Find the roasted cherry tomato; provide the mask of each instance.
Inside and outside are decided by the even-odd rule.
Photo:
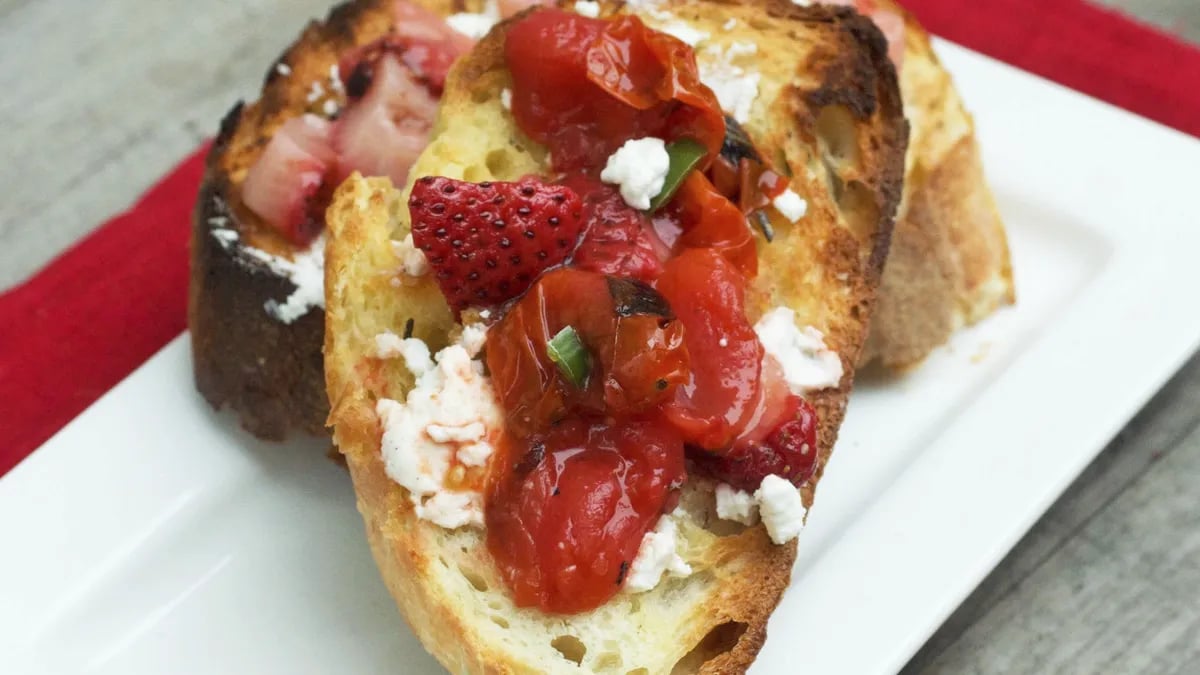
[[[496,478],[486,506],[487,544],[518,605],[535,606],[546,612],[568,613],[589,610],[602,604],[620,589],[645,533],[654,526],[661,514],[673,507],[685,477],[683,445],[676,432],[661,422],[629,420],[613,425],[573,418],[527,440],[523,456],[512,458],[506,472]]]

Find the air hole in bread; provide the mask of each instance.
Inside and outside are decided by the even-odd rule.
[[[686,654],[677,662],[671,671],[672,675],[681,675],[698,672],[705,663],[733,649],[747,629],[747,623],[733,621],[728,621],[713,628]]]
[[[835,105],[822,108],[818,114],[816,122],[816,130],[820,147],[823,153],[834,166],[852,165],[857,166],[860,160],[857,140],[855,118],[845,106]]]
[[[844,215],[852,233],[861,241],[873,236],[876,230],[879,219],[879,210],[873,191],[864,184],[858,181],[852,181],[845,185],[837,199],[840,208]]]
[[[488,591],[489,587],[486,581],[476,572],[468,570],[461,570],[462,575],[475,590],[480,592],[484,592]]]
[[[493,175],[498,177],[507,176],[512,170],[512,164],[509,152],[505,150],[493,150],[486,155],[485,161],[487,168]]]
[[[606,652],[597,656],[594,662],[594,667],[596,671],[615,671],[621,667],[622,663],[622,658],[618,653],[612,652]]]
[[[463,180],[470,182],[481,182],[493,180],[495,178],[486,167],[472,165],[467,167],[463,172]]]
[[[587,650],[585,645],[576,637],[572,635],[561,635],[550,642],[551,646],[561,654],[564,658],[577,664],[581,664]]]
[[[649,675],[649,672],[647,668],[637,668],[627,672],[626,675]]]
[[[504,629],[509,629],[510,625],[506,618],[502,616],[492,614],[494,615],[489,615],[489,617],[493,623],[500,627]]]

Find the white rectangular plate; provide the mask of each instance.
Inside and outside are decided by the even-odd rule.
[[[988,171],[1010,231],[1020,303],[959,336],[914,374],[889,381],[861,380],[801,545],[793,583],[770,624],[770,638],[753,670],[759,673],[883,673],[896,671],[1129,418],[1200,343],[1200,313],[1195,312],[1200,224],[1194,213],[1200,142],[946,43],[937,46],[975,113]],[[229,417],[213,414],[193,390],[187,336],[176,340],[0,481],[0,671],[8,673],[305,673],[438,672],[396,612],[373,568],[346,473],[324,458],[322,443],[262,444],[237,430]]]

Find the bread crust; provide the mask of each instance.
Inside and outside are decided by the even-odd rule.
[[[1006,233],[984,174],[972,120],[959,97],[950,76],[933,52],[929,37],[912,15],[888,0],[882,4],[905,18],[905,60],[901,75],[901,90],[913,122],[902,204],[898,215],[891,249],[879,291],[879,301],[863,362],[877,360],[888,369],[903,370],[917,365],[961,327],[974,323],[1016,300]]]
[[[793,68],[810,76],[802,85],[786,85],[770,109],[784,124],[750,131],[765,147],[778,147],[795,173],[793,186],[811,188],[814,195],[831,195],[833,182],[843,198],[837,203],[824,196],[810,203],[810,217],[796,226],[777,222],[775,243],[760,245],[760,273],[746,299],[754,317],[773,305],[788,304],[819,326],[842,357],[846,373],[840,386],[811,397],[819,415],[818,443],[823,465],[830,456],[862,347],[900,195],[907,130],[895,75],[881,34],[870,22],[845,8],[799,7],[783,0],[749,0],[735,4],[695,0],[666,6],[685,20],[713,10],[755,12],[794,30],[806,29],[822,37]],[[439,295],[414,296],[386,309],[361,297],[389,287],[386,272],[398,263],[388,257],[388,240],[404,234],[391,220],[405,218],[404,197],[385,180],[353,177],[339,188],[329,213],[330,237],[326,265],[327,317],[326,374],[335,442],[347,458],[372,551],[390,592],[423,644],[451,672],[514,673],[554,671],[544,663],[524,660],[485,615],[499,610],[507,628],[541,613],[512,607],[507,595],[489,595],[502,609],[478,599],[483,589],[503,587],[478,533],[442,530],[415,517],[405,491],[387,476],[380,455],[381,428],[373,407],[376,399],[402,397],[400,366],[370,358],[373,335],[397,327],[416,314],[417,335],[435,347],[444,343],[452,322]],[[704,596],[678,610],[667,638],[653,642],[661,651],[649,672],[666,672],[678,664],[682,672],[741,673],[751,664],[766,637],[766,623],[789,581],[796,545],[774,546],[761,526],[719,536],[709,531],[717,520],[690,508],[684,538],[698,545],[690,561],[698,571],[686,580],[667,580],[643,597],[643,604],[664,602],[704,583]],[[478,114],[482,101],[495,100],[507,80],[502,51],[506,24],[501,24],[450,72],[437,128],[445,131],[455,115]],[[849,111],[860,161],[807,175],[805,157],[823,141],[821,122],[825,110]],[[413,177],[445,169],[437,136],[413,169]],[[703,491],[703,481],[693,479],[684,494],[686,504]],[[589,621],[589,613],[560,619],[567,628]],[[841,300],[821,302],[818,291],[835,288]],[[811,505],[816,478],[801,491]],[[505,132],[513,143],[525,144],[514,130]],[[577,671],[575,665],[559,658],[560,669]],[[461,571],[475,581],[464,585],[456,574]],[[850,223],[849,213],[871,214]],[[605,4],[604,13],[620,11],[619,6]],[[803,265],[814,271],[804,275],[794,268]],[[612,602],[627,603],[626,593]],[[487,152],[473,146],[463,152]]]
[[[249,105],[238,102],[221,121],[220,130],[207,155],[205,171],[193,213],[188,317],[192,340],[195,386],[214,409],[233,408],[245,429],[262,439],[281,440],[293,429],[312,435],[325,435],[324,422],[329,410],[323,379],[324,312],[317,306],[290,324],[273,318],[263,309],[268,301],[282,301],[297,288],[290,280],[276,273],[264,259],[246,252],[249,246],[290,259],[296,250],[241,205],[240,184],[246,172],[281,123],[312,108],[306,96],[312,82],[328,82],[330,68],[344,49],[371,41],[389,30],[392,6],[385,0],[358,0],[333,7],[324,21],[310,23],[299,38],[268,68],[259,100]],[[212,234],[215,229],[237,231],[238,240],[224,243]]]

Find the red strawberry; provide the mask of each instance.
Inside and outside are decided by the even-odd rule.
[[[409,201],[414,242],[426,255],[447,301],[456,313],[469,306],[485,307],[497,305],[523,293],[545,269],[562,263],[575,248],[582,228],[582,207],[580,197],[568,187],[546,184],[531,176],[516,182],[471,183],[443,177],[424,177],[415,182]]]
[[[566,178],[565,184],[583,195],[584,214],[587,230],[573,258],[573,263],[577,268],[615,276],[633,278],[648,282],[653,281],[663,271],[662,261],[669,256],[669,248],[658,236],[648,217],[643,213],[627,205],[616,188],[579,174]]]
[[[799,486],[813,476],[817,466],[817,413],[809,402],[793,395],[791,404],[795,406],[795,413],[762,441],[741,441],[722,456],[701,452],[694,453],[693,460],[712,476],[737,488],[750,491],[756,490],[767,475],[777,475]]]

